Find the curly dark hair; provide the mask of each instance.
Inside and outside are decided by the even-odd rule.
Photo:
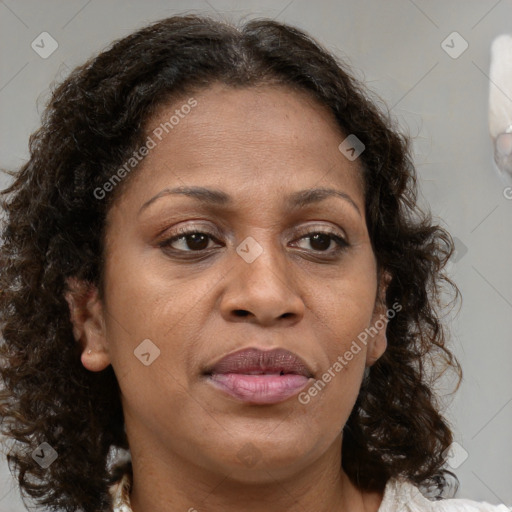
[[[115,42],[111,46],[71,72],[63,82],[55,86],[42,118],[42,126],[30,136],[30,159],[17,171],[5,171],[15,179],[2,193],[1,206],[5,213],[2,223],[0,257],[1,394],[2,433],[13,442],[7,459],[16,472],[22,494],[53,510],[97,512],[112,506],[107,488],[119,475],[108,463],[112,450],[129,449],[116,376],[111,366],[100,372],[87,371],[80,362],[81,349],[74,336],[65,294],[70,276],[98,289],[103,299],[105,219],[107,211],[137,171],[133,171],[103,200],[95,199],[95,193],[147,138],[148,119],[161,107],[194,90],[200,90],[220,82],[236,88],[275,84],[306,92],[331,111],[344,134],[355,134],[367,147],[359,158],[364,184],[367,227],[379,271],[387,270],[392,277],[385,295],[386,305],[398,302],[402,307],[387,327],[388,349],[370,369],[344,430],[342,467],[360,490],[383,490],[388,478],[401,476],[418,485],[435,489],[440,499],[454,474],[444,469],[453,435],[432,385],[448,368],[458,374],[457,390],[463,375],[459,363],[447,346],[441,314],[445,287],[461,298],[458,288],[442,270],[455,249],[450,234],[417,204],[417,185],[409,138],[399,130],[388,109],[379,108],[380,99],[351,74],[349,66],[304,32],[276,21],[253,19],[240,27],[205,16],[183,15],[161,20]],[[45,470],[30,455],[41,442],[48,442],[58,453],[58,458]]]

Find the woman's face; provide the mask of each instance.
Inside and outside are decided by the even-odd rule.
[[[339,463],[342,430],[358,395],[365,366],[373,364],[386,348],[384,329],[363,343],[357,338],[381,316],[382,310],[374,311],[377,288],[376,262],[366,227],[363,189],[359,162],[349,160],[337,148],[348,134],[341,133],[328,111],[304,95],[283,87],[234,88],[216,85],[193,96],[197,104],[188,98],[160,110],[147,131],[155,145],[136,169],[137,173],[108,213],[104,303],[97,303],[84,329],[86,340],[81,362],[94,372],[112,364],[119,382],[128,436],[133,458],[186,463],[246,480],[290,475],[326,456]],[[228,355],[247,347],[265,351],[276,348],[292,351],[312,373],[311,378],[286,375],[233,376],[229,392],[203,372]],[[168,193],[178,187],[200,187],[213,192],[191,195]],[[340,194],[308,195],[317,188],[336,190]],[[278,378],[289,380],[288,394],[282,390]],[[186,232],[197,233],[196,237],[176,238]],[[300,192],[306,200],[293,202]],[[318,232],[333,235],[315,237]]]

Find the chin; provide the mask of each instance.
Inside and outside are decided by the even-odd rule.
[[[306,467],[312,463],[311,456],[312,451],[306,451],[303,439],[301,444],[295,439],[289,437],[285,440],[264,436],[259,437],[252,435],[248,435],[238,441],[231,438],[228,445],[219,453],[211,456],[219,455],[217,460],[223,467],[223,471],[230,475],[230,479],[245,483],[272,483],[277,478],[286,478],[295,474],[302,467]],[[222,442],[216,445],[222,448]],[[240,447],[233,451],[234,446]]]
[[[230,460],[228,464],[225,468],[226,473],[231,481],[243,484],[266,485],[270,485],[276,482],[276,480],[285,480],[289,478],[293,478],[302,467],[307,467],[307,463],[290,454],[277,459],[273,457],[269,459],[268,454],[263,454],[259,460],[249,462],[245,461],[241,462],[235,454],[235,459]]]

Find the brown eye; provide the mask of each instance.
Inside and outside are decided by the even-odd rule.
[[[333,239],[331,236],[322,233],[318,233],[309,237],[311,245],[314,250],[325,251],[329,248]]]
[[[315,251],[320,252],[327,252],[325,253],[333,252],[335,253],[345,248],[349,245],[344,239],[336,234],[328,232],[311,232],[301,238],[300,240],[309,240],[309,244],[311,248]],[[331,251],[329,249],[333,241],[335,244],[335,249]]]
[[[210,240],[214,240],[213,236],[207,233],[193,231],[186,233],[182,233],[160,243],[160,247],[170,247],[175,250],[185,252],[195,252],[202,251],[208,248],[208,244]],[[178,243],[182,246],[177,248],[173,246]]]

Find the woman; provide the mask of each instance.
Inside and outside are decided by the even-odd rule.
[[[9,454],[24,494],[53,509],[115,512],[309,510],[328,511],[458,510],[466,503],[478,510],[504,510],[508,508],[458,500],[430,501],[419,492],[440,499],[450,487],[445,466],[453,436],[436,403],[431,380],[448,366],[461,377],[460,365],[445,344],[445,334],[436,309],[443,283],[456,287],[441,271],[453,251],[450,235],[416,207],[415,175],[406,138],[397,132],[342,63],[300,30],[268,20],[251,21],[242,28],[192,15],[162,20],[127,37],[74,71],[54,92],[40,128],[30,139],[31,158],[3,193],[5,217],[1,250],[2,398],[3,431],[18,444]],[[130,456],[124,463],[116,458],[122,449]]]

